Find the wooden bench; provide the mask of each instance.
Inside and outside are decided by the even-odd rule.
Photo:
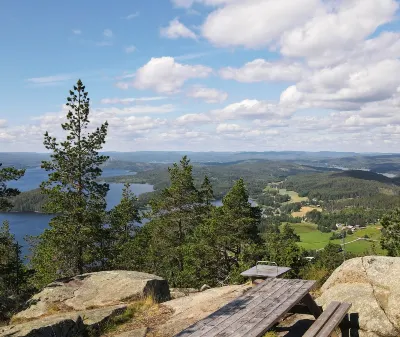
[[[323,312],[316,304],[309,293],[315,284],[315,281],[273,278],[266,280],[253,288],[240,297],[234,300],[210,315],[177,334],[176,337],[262,337],[265,333],[298,304],[302,303],[315,318],[318,318]]]
[[[306,332],[303,337],[321,337],[338,336],[334,330],[340,325],[347,313],[351,306],[349,303],[331,302],[323,312],[318,318]]]

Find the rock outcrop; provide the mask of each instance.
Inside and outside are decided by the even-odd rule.
[[[81,311],[96,308],[115,305],[148,296],[152,296],[157,303],[171,299],[167,281],[155,275],[132,271],[102,271],[104,272],[89,273],[66,279],[56,281],[50,284],[39,293],[33,296],[29,302],[29,307],[25,310],[15,315],[13,320],[29,320],[38,318],[42,316],[46,316],[59,311]]]
[[[90,273],[56,281],[50,284],[39,293],[33,296],[28,302],[28,308],[13,317],[13,324],[0,328],[0,336],[27,337],[77,337],[84,336],[89,332],[93,335],[98,335],[102,328],[109,322],[111,318],[124,313],[127,309],[129,302],[151,296],[155,302],[162,302],[170,299],[170,293],[167,281],[155,275],[131,271],[107,271],[103,272]]]
[[[234,299],[242,295],[246,291],[250,289],[252,285],[234,285],[217,288],[213,288],[202,292],[189,294],[189,296],[179,298],[163,303],[163,305],[173,310],[173,314],[166,323],[159,327],[159,332],[164,336],[173,336],[198,321],[206,317]]]
[[[334,272],[322,287],[322,296],[316,301],[321,305],[325,306],[332,301],[343,301],[353,303],[350,312],[358,320],[360,336],[371,337],[396,337],[400,336],[400,258],[377,256],[368,256],[370,257],[355,258],[347,261],[334,271]]]

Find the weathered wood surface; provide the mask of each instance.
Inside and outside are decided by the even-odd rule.
[[[337,301],[330,303],[320,316],[306,332],[303,337],[326,337],[337,334],[334,331],[340,324],[350,308],[352,304],[346,303],[341,303]]]
[[[291,268],[287,267],[279,267],[267,265],[259,265],[251,268],[241,273],[241,275],[245,277],[260,278],[271,278],[278,277],[282,275],[291,270]]]
[[[314,285],[316,281],[294,280],[272,278],[260,283],[242,296],[229,303],[204,319],[196,323],[175,336],[176,337],[237,337],[241,336],[252,337],[260,337],[281,318],[294,306],[301,301]]]

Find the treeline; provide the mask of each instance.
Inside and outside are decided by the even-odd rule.
[[[320,212],[316,210],[313,210],[307,213],[305,217],[307,221],[314,223],[318,225],[318,229],[323,232],[329,232],[333,230],[337,230],[336,224],[346,224],[352,226],[365,226],[377,223],[382,217],[387,212],[373,209],[353,208],[349,209],[345,209],[340,211],[327,213],[328,212]]]
[[[284,188],[298,192],[300,196],[306,196],[310,199],[316,199],[324,201],[329,201],[350,198],[374,197],[378,194],[387,195],[398,195],[400,191],[399,187],[392,184],[388,184],[377,181],[353,178],[334,173],[319,173],[317,174],[312,174],[292,176],[287,179],[283,184]]]

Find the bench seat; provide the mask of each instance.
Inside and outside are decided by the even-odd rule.
[[[338,327],[346,315],[351,306],[351,303],[344,303],[333,301],[335,302],[330,303],[324,311],[306,332],[302,337],[322,337],[337,336],[334,330]]]

